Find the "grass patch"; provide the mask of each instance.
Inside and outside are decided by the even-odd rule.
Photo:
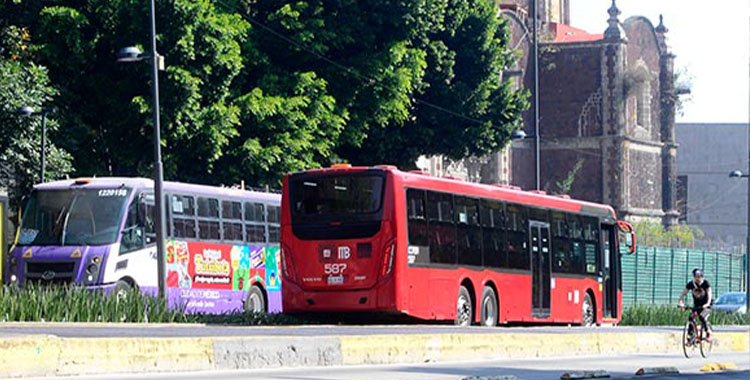
[[[122,297],[118,297],[113,294],[109,295],[102,292],[73,287],[38,286],[30,285],[23,288],[12,286],[3,286],[0,290],[0,322],[114,322],[137,323],[200,323],[246,325],[275,325],[304,324],[304,321],[283,314],[247,313],[242,312],[216,315],[204,314],[186,314],[183,308],[167,307],[166,302],[149,295],[144,295],[134,289]]]
[[[634,305],[625,308],[622,319],[621,325],[626,326],[682,326],[686,321],[689,315],[689,311],[680,309],[673,305]],[[750,325],[750,315],[730,314],[721,312],[713,311],[708,319],[711,324],[716,326],[721,325]]]
[[[184,314],[182,309],[168,308],[165,302],[151,296],[143,295],[136,291],[132,291],[119,298],[114,295],[108,295],[100,291],[87,290],[75,287],[29,285],[22,288],[14,286],[3,286],[0,292],[0,321],[90,322],[158,322],[162,323],[183,322],[189,322],[189,316]]]

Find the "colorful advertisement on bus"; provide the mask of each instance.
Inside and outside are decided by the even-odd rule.
[[[236,297],[242,297],[255,284],[259,284],[266,290],[269,311],[281,311],[281,286],[278,265],[280,258],[279,247],[222,244],[192,241],[170,240],[166,243],[167,285],[170,289],[180,289],[179,297],[189,312],[203,312],[218,313],[231,311],[237,307]]]

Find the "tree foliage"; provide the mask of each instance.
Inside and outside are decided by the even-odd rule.
[[[641,221],[633,224],[638,245],[649,246],[680,248],[695,248],[696,241],[701,239],[704,235],[702,231],[697,227],[684,224],[675,225],[670,227],[666,227],[657,222],[651,221]]]
[[[294,49],[272,49],[280,43],[279,35],[265,33],[259,36],[262,46],[268,46],[274,64],[292,70],[313,70],[328,82],[339,107],[345,109],[349,120],[336,152],[349,162],[365,164],[390,163],[405,167],[412,167],[419,155],[442,154],[454,159],[487,154],[501,149],[508,142],[510,133],[520,122],[520,114],[526,107],[525,96],[501,80],[500,72],[512,63],[513,56],[509,48],[509,32],[504,20],[497,18],[494,1],[451,0],[398,2],[375,0],[350,0],[346,1],[312,0],[291,3],[279,0],[258,2],[252,12],[253,19],[263,20],[269,28],[291,38]]]
[[[28,47],[28,36],[23,29],[10,27],[0,29],[0,127],[0,188],[10,189],[10,197],[14,205],[18,205],[21,197],[29,192],[34,183],[38,182],[41,163],[41,145],[42,123],[39,117],[23,117],[16,114],[17,110],[24,106],[29,106],[38,111],[50,105],[50,101],[56,93],[50,86],[46,69],[26,60]],[[58,148],[55,144],[48,141],[46,148],[46,176],[50,178],[59,178],[72,170],[69,154]],[[52,112],[47,123],[48,132],[56,131],[58,125]]]
[[[282,174],[344,160],[357,164],[391,163],[410,168],[419,155],[444,154],[454,159],[491,153],[503,148],[526,106],[525,95],[501,80],[501,71],[512,63],[507,24],[498,17],[493,0],[384,1],[379,0],[161,0],[157,2],[158,50],[165,58],[167,70],[160,73],[160,101],[166,179],[215,184],[247,183],[278,185]],[[50,82],[56,91],[47,94],[57,107],[59,127],[50,138],[72,155],[76,175],[150,175],[152,163],[151,81],[147,65],[116,63],[117,49],[135,44],[146,52],[150,46],[148,2],[139,0],[16,0],[0,5],[0,26],[27,31],[29,59],[48,70]]]

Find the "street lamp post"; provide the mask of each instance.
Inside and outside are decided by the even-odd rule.
[[[746,313],[750,313],[750,179],[747,182],[748,187],[747,200],[747,224],[745,258],[745,280],[746,302]],[[732,178],[749,178],[750,176],[750,167],[747,175],[741,171],[737,170],[730,173],[729,176]],[[750,158],[750,129],[748,132],[748,148],[749,160]]]
[[[541,190],[540,181],[540,142],[538,136],[540,136],[539,119],[539,100],[538,55],[538,26],[537,0],[531,0],[531,14],[533,19],[532,26],[532,31],[533,37],[532,41],[533,67],[533,116],[534,136],[536,137],[534,140],[534,147],[535,153],[534,157],[535,169],[535,182],[536,190]]]
[[[136,47],[127,47],[119,50],[117,56],[119,62],[133,62],[147,60],[151,63],[152,82],[153,116],[154,131],[153,135],[154,153],[154,191],[156,214],[155,220],[156,236],[157,259],[158,292],[159,298],[166,299],[166,277],[164,240],[165,236],[165,219],[163,190],[163,167],[161,155],[158,76],[161,61],[156,48],[155,1],[150,0],[151,34],[151,54],[145,55]]]
[[[46,126],[47,114],[51,112],[51,109],[43,109],[39,112],[35,112],[33,108],[29,106],[25,106],[17,109],[17,114],[24,117],[41,116],[42,122],[41,154],[41,160],[40,171],[39,175],[41,183],[45,182],[46,154]]]

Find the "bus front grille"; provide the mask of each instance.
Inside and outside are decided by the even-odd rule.
[[[25,264],[25,269],[24,273],[27,282],[31,282],[45,284],[64,284],[73,282],[75,275],[75,262],[71,261],[27,261]]]

